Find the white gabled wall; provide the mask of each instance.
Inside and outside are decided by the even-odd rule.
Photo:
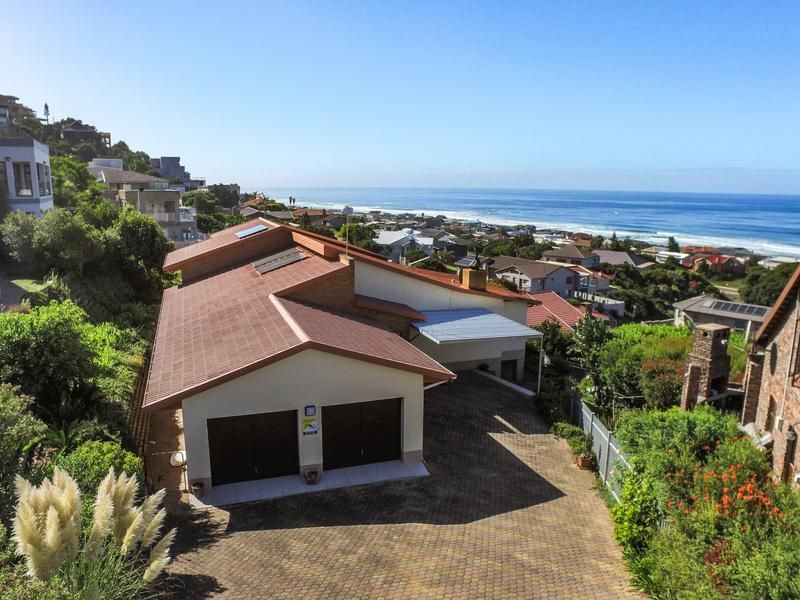
[[[297,409],[298,413],[299,460],[301,467],[322,465],[322,438],[324,431],[321,406],[402,397],[402,450],[404,456],[421,455],[423,428],[423,377],[418,374],[315,350],[306,350],[290,357],[209,389],[183,400],[182,405],[189,482],[202,481],[209,490],[211,474],[206,420],[212,418],[234,416]],[[303,408],[308,405],[316,405],[320,433],[303,437],[301,430]]]
[[[507,317],[525,325],[527,303],[523,301],[517,302],[504,301],[503,299],[460,291],[455,287],[451,289],[412,277],[356,260],[355,265],[355,293],[381,299],[405,304],[419,311],[442,310],[472,308],[484,308]]]

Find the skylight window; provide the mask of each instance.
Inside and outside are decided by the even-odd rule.
[[[242,239],[266,230],[268,228],[264,225],[260,224],[237,232],[235,234],[237,238]]]
[[[306,254],[302,252],[297,247],[292,249],[274,254],[258,260],[250,264],[262,275],[282,267],[299,261],[308,258]]]

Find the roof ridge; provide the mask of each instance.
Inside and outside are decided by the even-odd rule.
[[[289,312],[278,297],[272,292],[268,297],[276,308],[280,315],[289,326],[298,338],[302,345],[312,340]]]

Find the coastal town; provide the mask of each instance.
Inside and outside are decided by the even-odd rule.
[[[11,95],[0,95],[0,495],[0,586],[3,598],[295,597],[677,597],[798,598],[798,540],[800,469],[800,263],[794,257],[761,255],[746,248],[639,240],[520,224],[504,226],[435,214],[323,207],[295,196],[278,197],[191,173],[181,156],[148,156],[80,118],[52,119],[49,106],[38,112]],[[121,552],[122,562],[97,557]],[[124,597],[111,589],[125,580]]]

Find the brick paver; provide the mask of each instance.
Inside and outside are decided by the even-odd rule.
[[[294,598],[608,598],[640,597],[630,591],[618,547],[614,544],[608,510],[594,488],[594,475],[577,469],[565,443],[552,437],[526,401],[476,374],[463,373],[456,383],[428,391],[425,403],[425,458],[431,477],[420,479],[303,495],[194,514],[179,522],[180,532],[169,582],[177,597]]]

